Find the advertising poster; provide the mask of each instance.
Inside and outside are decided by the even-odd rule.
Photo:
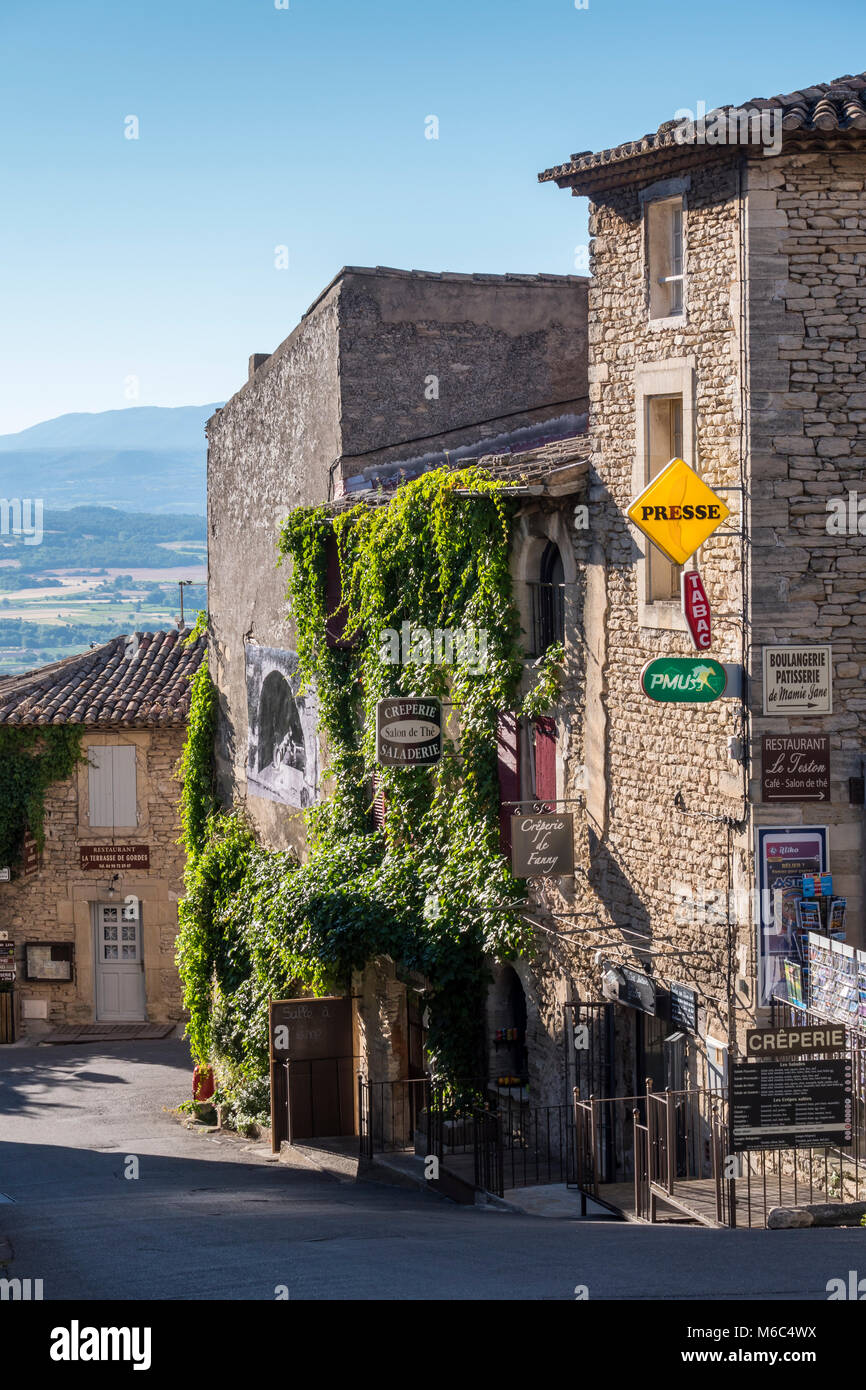
[[[247,643],[245,648],[248,715],[247,785],[249,794],[304,810],[317,799],[318,770],[317,715],[315,696],[311,693],[301,694],[296,653]]]
[[[759,827],[756,832],[756,854],[760,908],[758,913],[759,1003],[765,1006],[775,992],[785,998],[784,960],[796,956],[795,934],[798,927],[798,906],[802,899],[802,882],[804,875],[825,873],[828,869],[827,846],[828,827],[799,827]]]

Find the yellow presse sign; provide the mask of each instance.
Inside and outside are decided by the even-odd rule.
[[[629,506],[627,516],[674,564],[683,564],[731,513],[724,501],[713,492],[684,460],[676,457],[660,472]]]

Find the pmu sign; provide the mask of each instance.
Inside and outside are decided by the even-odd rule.
[[[714,493],[684,460],[676,457],[656,476],[631,504],[627,512],[628,517],[673,564],[683,564],[731,513],[723,500]]]
[[[681,593],[683,610],[694,645],[700,651],[708,650],[712,640],[710,607],[704,584],[698,571],[683,571],[681,575]]]
[[[661,657],[648,662],[641,672],[641,689],[653,701],[668,703],[710,703],[724,694],[728,677],[723,666],[712,658],[695,658]]]

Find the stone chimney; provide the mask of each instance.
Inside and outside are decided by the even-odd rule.
[[[258,353],[250,356],[249,360],[248,377],[251,380],[257,370],[263,363],[267,361],[272,354],[268,353]]]

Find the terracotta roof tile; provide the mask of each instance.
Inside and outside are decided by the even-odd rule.
[[[185,724],[189,711],[191,678],[203,660],[205,645],[203,637],[187,648],[183,643],[188,633],[170,630],[119,636],[101,646],[32,671],[0,679],[0,723],[9,725],[74,724],[138,727]]]
[[[706,113],[707,123],[716,113],[734,110],[782,111],[782,134],[857,133],[866,130],[866,72],[837,78],[831,82],[768,98],[755,97],[737,105],[731,104]],[[606,174],[605,182],[610,185],[608,166],[623,165],[621,182],[626,183],[633,173],[627,166],[632,162],[667,153],[688,153],[705,147],[678,143],[674,131],[682,122],[669,119],[655,133],[597,152],[585,151],[572,155],[569,162],[549,168],[538,175],[539,182],[553,181],[580,191],[584,186],[588,192]],[[716,155],[726,147],[708,147],[706,155]]]

